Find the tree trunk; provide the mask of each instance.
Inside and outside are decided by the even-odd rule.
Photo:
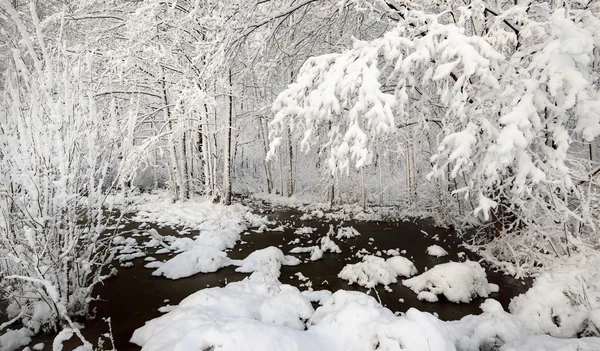
[[[173,186],[174,196],[174,201],[179,200],[180,196],[180,186],[181,178],[178,165],[177,154],[176,146],[172,136],[173,128],[172,130],[171,114],[170,107],[168,107],[169,103],[166,86],[164,74],[161,82],[163,98],[163,101],[166,107],[165,110],[165,119],[169,129],[171,133],[171,138],[169,141],[170,145],[171,177],[172,182]]]
[[[263,159],[263,163],[264,167],[267,186],[267,190],[268,194],[271,194],[273,190],[272,178],[270,166],[270,163],[266,161],[266,154],[267,156],[269,146],[268,145],[267,133],[265,132],[266,126],[264,126],[263,118],[259,117],[259,128],[260,136],[263,140],[264,152],[265,157]]]
[[[202,152],[204,175],[204,192],[206,196],[213,196],[212,177],[212,170],[210,158],[211,154],[210,149],[210,144],[208,136],[208,108],[205,104],[205,114],[202,121],[201,128],[201,138]]]
[[[227,205],[231,204],[232,197],[231,178],[231,140],[232,132],[231,128],[232,124],[233,108],[233,93],[234,92],[230,91],[229,98],[228,111],[228,115],[226,121],[226,132],[224,152],[225,156],[224,157],[223,188],[224,188],[223,199],[223,203]],[[229,70],[229,84],[231,89],[232,83],[232,73],[230,68]]]
[[[287,191],[287,197],[291,197],[294,193],[294,187],[293,152],[293,146],[291,138],[291,132],[289,126],[287,128],[288,156],[287,158],[288,164],[288,168]]]
[[[411,201],[415,200],[416,194],[414,180],[414,160],[412,140],[407,143],[406,162],[406,185],[408,193],[409,199]]]

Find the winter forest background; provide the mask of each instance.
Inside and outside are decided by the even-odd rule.
[[[517,277],[536,276],[569,260],[596,257],[599,246],[600,152],[600,2],[593,0],[415,0],[233,0],[229,1],[191,0],[47,0],[41,1],[1,0],[0,15],[0,268],[2,295],[9,321],[0,325],[0,334],[18,324],[34,332],[79,332],[76,319],[87,314],[94,287],[115,273],[104,268],[115,257],[113,236],[104,235],[114,209],[124,211],[142,194],[165,189],[174,205],[199,197],[227,205],[250,198],[282,204],[295,202],[320,203],[327,209],[351,208],[368,213],[386,210],[396,218],[404,216],[430,217],[467,235],[469,248],[476,251],[490,266]],[[583,289],[597,336],[600,315],[587,282]]]

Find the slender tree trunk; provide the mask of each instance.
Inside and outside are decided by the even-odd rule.
[[[161,82],[163,98],[163,101],[166,107],[165,110],[165,117],[171,136],[169,142],[171,147],[170,148],[171,174],[171,178],[174,189],[174,200],[176,201],[180,199],[180,187],[181,177],[179,171],[176,146],[172,136],[173,132],[170,107],[168,107],[169,103],[166,86],[164,73],[163,78]]]
[[[204,180],[204,194],[207,196],[213,196],[212,175],[212,164],[210,160],[211,154],[210,147],[211,145],[209,141],[208,134],[208,108],[205,104],[205,114],[202,119],[201,128],[201,134],[202,156],[203,160]]]
[[[291,132],[289,126],[287,128],[288,156],[287,159],[288,172],[287,187],[287,197],[291,197],[294,193],[294,183],[293,150],[293,146],[291,138]]]
[[[365,208],[366,210],[366,196],[365,181],[364,170],[364,166],[360,168],[360,172],[361,184],[360,183],[361,189],[361,205],[364,211]]]
[[[259,128],[260,136],[263,142],[264,152],[263,165],[264,165],[266,181],[267,185],[267,190],[268,194],[271,194],[273,190],[272,178],[270,166],[270,163],[266,161],[266,154],[267,156],[269,146],[268,145],[267,133],[265,132],[266,126],[264,126],[263,118],[259,117]]]
[[[188,160],[187,145],[187,131],[184,130],[182,134],[182,140],[180,146],[181,150],[182,170],[182,196],[185,200],[190,198],[190,185]]]
[[[225,156],[224,159],[223,188],[224,188],[223,201],[224,204],[229,205],[231,204],[232,197],[231,178],[231,140],[232,132],[231,128],[232,124],[233,108],[233,92],[231,91],[229,95],[228,114],[226,121],[226,132],[224,152]],[[232,85],[232,73],[230,68],[229,70],[229,82],[230,88]]]

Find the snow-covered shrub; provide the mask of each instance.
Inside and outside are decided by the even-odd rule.
[[[600,261],[600,256],[596,254],[592,256],[577,255],[567,263],[537,277],[532,287],[525,293],[513,299],[509,307],[511,313],[521,318],[528,327],[538,333],[546,333],[556,337],[566,338],[580,336],[600,336],[600,273],[597,268]]]
[[[110,259],[108,237],[101,235],[105,226],[102,206],[106,195],[102,190],[115,186],[105,182],[110,165],[115,166],[118,153],[115,149],[121,130],[112,114],[101,113],[94,95],[94,58],[91,52],[66,47],[63,38],[55,42],[44,35],[32,5],[32,15],[35,33],[29,33],[15,10],[7,4],[7,10],[20,32],[22,46],[12,49],[12,58],[5,74],[0,115],[0,269],[3,273],[0,283],[4,297],[10,302],[8,309],[9,318],[19,321],[34,332],[59,330],[63,323],[75,328],[73,318],[87,315],[93,287],[104,278],[102,268]]]
[[[494,284],[489,284],[487,280],[485,271],[477,262],[469,261],[460,263],[456,262],[450,262],[437,265],[418,276],[402,281],[403,285],[409,288],[419,295],[419,299],[434,302],[438,301],[437,295],[444,295],[449,301],[457,303],[467,303],[471,301],[474,296],[487,297],[490,293],[498,291],[498,286]]]

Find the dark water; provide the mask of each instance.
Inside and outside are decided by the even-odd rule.
[[[297,286],[303,283],[293,274],[300,272],[312,282],[314,290],[326,289],[333,291],[343,289],[367,292],[368,290],[337,278],[338,274],[346,264],[360,262],[361,258],[353,254],[363,247],[372,254],[390,249],[406,250],[404,256],[410,259],[421,273],[437,264],[452,261],[459,261],[458,252],[464,252],[469,259],[477,260],[477,258],[459,247],[460,242],[452,230],[437,228],[427,219],[403,222],[365,222],[345,221],[343,225],[353,227],[360,232],[361,236],[340,241],[334,240],[342,250],[341,254],[325,253],[322,259],[315,262],[308,261],[309,254],[295,255],[308,262],[294,267],[282,266],[280,282]],[[151,276],[152,269],[144,268],[144,258],[132,260],[134,266],[130,268],[119,268],[119,274],[95,289],[94,296],[99,295],[102,300],[93,303],[92,307],[96,312],[96,318],[87,322],[84,333],[91,342],[109,330],[102,318],[111,317],[116,349],[120,351],[141,350],[138,346],[128,342],[134,330],[142,326],[147,321],[161,315],[157,308],[168,304],[176,305],[185,297],[205,287],[224,286],[228,282],[239,281],[248,275],[234,272],[235,267],[228,267],[211,274],[198,274],[192,277],[176,280]],[[294,247],[315,245],[315,241],[327,233],[330,224],[338,225],[339,221],[316,220],[304,221],[297,220],[303,214],[294,210],[279,210],[270,214],[269,218],[284,224],[292,224],[283,231],[258,233],[251,232],[242,234],[242,242],[227,254],[232,259],[242,259],[255,250],[271,246],[279,247],[285,254]],[[448,302],[442,296],[439,302],[431,303],[419,301],[416,294],[399,283],[389,285],[393,292],[385,291],[381,285],[368,293],[393,311],[403,312],[412,307],[436,314],[443,320],[455,320],[469,314],[480,314],[479,306],[485,299],[474,299],[470,304],[459,304]],[[530,283],[488,270],[488,281],[500,285],[500,291],[490,296],[500,302],[506,309],[511,298],[526,291]],[[448,251],[449,255],[440,259],[425,254],[427,247],[434,244],[440,245]],[[179,236],[177,229],[152,226],[163,236],[170,235]],[[304,226],[318,228],[313,234],[307,235],[294,234],[295,229]],[[168,259],[169,255],[154,255],[155,249],[147,249],[146,253],[160,260]],[[123,230],[136,231],[140,223],[128,222]],[[52,337],[37,337],[35,342],[45,342],[47,347],[51,345]],[[65,343],[65,350],[74,349],[79,343]],[[300,243],[290,245],[289,242],[300,237]]]

